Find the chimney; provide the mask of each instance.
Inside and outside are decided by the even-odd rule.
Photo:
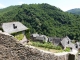
[[[16,29],[17,27],[17,25],[16,27],[14,23],[13,26],[13,28]]]

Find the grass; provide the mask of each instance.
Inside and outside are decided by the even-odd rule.
[[[59,46],[55,46],[51,43],[43,42],[45,43],[36,42],[32,42],[32,45],[38,47],[43,47],[49,49],[53,49],[60,50],[63,49]]]
[[[46,50],[52,52],[58,53],[59,52],[69,52],[70,50],[70,48],[66,48],[64,51],[60,46],[55,46],[51,43],[49,43],[43,42],[45,43],[35,42],[32,41],[27,44],[34,46],[39,49]]]

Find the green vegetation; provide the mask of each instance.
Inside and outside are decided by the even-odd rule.
[[[30,39],[30,29],[29,29],[25,31],[25,34],[28,40]]]
[[[63,49],[59,46],[53,46],[53,44],[51,43],[43,42],[45,43],[36,42],[32,42],[31,46],[32,44],[32,46],[41,47],[49,49],[54,49],[59,50]]]
[[[68,52],[70,52],[71,49],[68,47],[63,51]]]
[[[25,35],[21,33],[23,32],[17,32],[19,33],[14,33],[13,36],[19,40],[22,40],[24,36]]]
[[[80,17],[79,15],[75,15],[70,13],[64,12],[58,8],[54,6],[49,5],[49,4],[44,3],[42,4],[28,4],[30,5],[25,4],[17,6],[11,6],[4,9],[1,9],[0,12],[0,23],[7,22],[15,21],[19,21],[23,23],[26,27],[30,28],[30,32],[33,33],[38,32],[36,33],[43,34],[49,36],[63,37],[67,35],[68,36],[72,39],[76,40],[80,40]]]
[[[13,33],[12,35],[19,40],[22,40],[24,36],[23,32],[21,31],[22,32]],[[24,31],[25,35],[27,38],[28,39],[30,39],[30,30],[28,29]]]
[[[50,49],[57,50],[58,50],[57,53],[60,52],[65,52],[63,51],[67,52],[70,52],[70,48],[67,47],[64,51],[61,46],[55,46],[51,43],[49,43],[43,42],[45,43],[35,42],[31,41],[31,44],[29,44],[36,47],[40,47],[50,50]]]

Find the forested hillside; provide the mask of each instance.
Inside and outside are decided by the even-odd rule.
[[[0,10],[0,23],[14,21],[19,21],[21,22],[29,28],[30,28],[30,32],[32,33],[37,32],[40,34],[44,34],[48,36],[61,37],[68,35],[71,39],[79,40],[80,38],[80,30],[79,32],[80,28],[80,17],[79,15],[75,15],[65,12],[64,12],[58,8],[57,8],[54,6],[48,5],[50,4],[46,4],[42,3],[44,4],[28,4],[30,5],[25,4],[18,6],[12,6],[11,8],[11,6],[7,8],[3,9]],[[1,12],[2,11],[4,12]]]
[[[69,10],[66,12],[72,13],[78,15],[80,15],[80,8],[76,8],[74,9]]]

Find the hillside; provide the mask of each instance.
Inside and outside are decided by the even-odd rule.
[[[8,9],[8,10],[5,11],[6,7],[5,9],[2,9],[3,12],[1,13],[0,11],[0,23],[14,21],[19,21],[23,23],[23,24],[29,28],[30,28],[30,32],[33,33],[38,32],[40,34],[44,34],[48,36],[53,36],[62,37],[67,35],[72,39],[79,40],[80,38],[80,30],[79,32],[80,28],[80,17],[79,15],[75,15],[65,12],[64,12],[58,8],[54,6],[52,6],[48,4],[42,3],[44,4],[28,4],[30,5],[25,4],[18,6],[14,6],[14,8],[12,7],[14,9],[11,9],[11,7],[6,8]]]
[[[80,15],[80,8],[77,8],[69,10],[67,12],[75,14]]]

